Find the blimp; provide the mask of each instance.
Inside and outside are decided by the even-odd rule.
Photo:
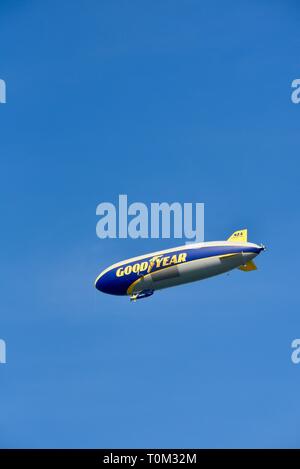
[[[95,288],[101,292],[113,295],[129,296],[132,301],[149,297],[156,291],[212,277],[236,269],[246,272],[252,271],[257,269],[253,259],[265,250],[265,246],[247,242],[248,233],[246,228],[233,233],[226,241],[219,241],[196,243],[189,244],[128,259],[112,265],[100,273],[95,281]]]

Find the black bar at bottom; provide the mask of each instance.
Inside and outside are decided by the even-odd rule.
[[[290,459],[294,461],[300,461],[300,450],[296,449],[270,450],[246,450],[221,449],[217,450],[195,449],[115,449],[60,449],[46,449],[42,450],[26,449],[2,449],[0,452],[0,468],[12,467],[17,464],[21,467],[25,464],[30,464],[32,468],[36,465],[40,467],[43,464],[52,465],[63,464],[86,468],[91,467],[96,468],[102,466],[121,464],[125,467],[139,467],[142,465],[154,466],[158,464],[166,464],[195,466],[208,463],[214,463],[218,464],[220,468],[229,463],[267,463],[273,459],[277,463],[286,463]]]

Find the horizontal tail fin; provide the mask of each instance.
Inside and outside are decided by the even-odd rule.
[[[234,242],[241,242],[246,243],[247,241],[247,229],[243,229],[235,232],[229,237],[227,241]]]
[[[246,263],[247,264],[242,265],[239,267],[237,268],[239,269],[246,272],[250,271],[257,270],[257,268],[255,264],[252,260],[251,260]]]

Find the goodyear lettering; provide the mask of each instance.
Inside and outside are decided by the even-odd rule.
[[[185,262],[186,260],[187,253],[181,253],[180,255],[179,253],[178,259],[178,263]]]
[[[148,261],[144,261],[130,265],[124,266],[117,269],[116,274],[117,277],[121,277],[125,275],[130,275],[132,272],[138,274],[144,272],[150,273],[154,268],[158,269],[162,267],[166,267],[179,264],[185,262],[186,262],[187,253],[181,253],[177,255],[176,254],[171,257],[169,256],[161,257],[163,256],[156,256]]]

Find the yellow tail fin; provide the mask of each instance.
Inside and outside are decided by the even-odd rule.
[[[227,241],[234,242],[247,242],[247,229],[243,229],[235,232],[229,237]]]
[[[250,271],[257,270],[257,268],[255,264],[251,259],[250,261],[248,261],[245,265],[241,265],[241,266],[237,268],[239,269],[246,272]]]

